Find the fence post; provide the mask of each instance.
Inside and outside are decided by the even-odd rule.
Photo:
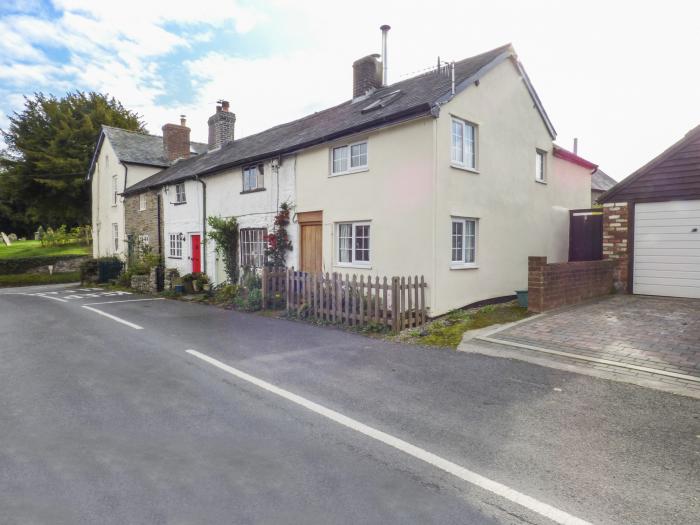
[[[420,292],[421,296],[421,326],[424,326],[426,321],[426,316],[425,295],[425,289],[426,285],[424,280],[424,276],[421,276]]]
[[[286,300],[286,305],[287,315],[289,315],[291,311],[291,300],[290,293],[291,289],[290,282],[290,274],[293,270],[293,267],[286,269],[285,274],[285,278]]]
[[[262,302],[263,308],[268,308],[268,303],[269,295],[268,291],[269,271],[265,265],[262,270]]]
[[[392,330],[394,333],[398,333],[399,319],[399,311],[400,307],[399,302],[399,277],[392,277],[391,304],[391,312]]]

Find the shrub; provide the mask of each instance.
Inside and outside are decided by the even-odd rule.
[[[214,294],[215,300],[219,302],[232,303],[235,298],[239,295],[240,290],[238,285],[227,284],[216,288]]]
[[[99,263],[98,259],[90,259],[82,262],[79,269],[80,273],[80,279],[81,283],[97,282],[99,275]]]

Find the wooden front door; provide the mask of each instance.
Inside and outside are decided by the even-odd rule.
[[[302,212],[297,215],[301,230],[300,270],[304,272],[310,272],[315,273],[322,272],[323,268],[322,259],[322,212]]]
[[[201,237],[198,233],[197,235],[191,235],[191,250],[192,272],[201,272]]]

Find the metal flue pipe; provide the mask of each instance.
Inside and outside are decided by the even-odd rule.
[[[387,35],[389,30],[391,29],[390,26],[385,24],[380,27],[380,29],[382,32],[382,63],[383,67],[382,76],[382,85],[384,86],[388,85],[388,69],[387,46]]]

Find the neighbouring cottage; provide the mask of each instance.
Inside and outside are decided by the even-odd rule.
[[[265,236],[282,201],[296,205],[290,235],[294,249],[286,263],[307,272],[338,272],[371,276],[423,275],[428,283],[427,300],[431,315],[438,315],[469,303],[510,295],[528,284],[528,255],[542,255],[554,262],[567,260],[569,210],[589,207],[591,198],[591,173],[597,166],[553,144],[555,130],[511,44],[387,86],[377,54],[364,57],[353,63],[353,98],[341,104],[245,138],[233,139],[234,117],[226,121],[226,127],[210,128],[209,152],[184,159],[125,189],[126,200],[146,194],[160,195],[166,266],[177,266],[182,273],[205,270],[216,283],[225,277],[212,245],[204,242],[207,215],[236,216],[241,224],[241,265],[255,267],[264,264]],[[221,105],[214,116],[230,113]]]
[[[127,257],[129,249],[125,212],[126,202],[123,193],[128,187],[143,180],[167,167],[176,159],[190,153],[197,154],[206,151],[206,144],[191,142],[183,143],[184,134],[179,129],[185,128],[183,120],[180,126],[169,124],[163,127],[163,137],[106,126],[102,126],[86,179],[91,183],[92,209],[93,257],[116,255],[123,259]],[[138,225],[130,225],[130,229],[136,229],[141,237],[142,242],[151,243],[154,250],[158,251],[157,236],[158,229],[152,221],[145,223],[146,213],[139,221],[137,215],[130,216]],[[140,212],[147,210],[156,215],[157,203],[148,201],[134,204]]]
[[[598,198],[604,207],[603,236],[603,257],[617,261],[617,275],[623,290],[637,294],[695,298],[700,298],[700,125],[689,132],[680,140]]]

